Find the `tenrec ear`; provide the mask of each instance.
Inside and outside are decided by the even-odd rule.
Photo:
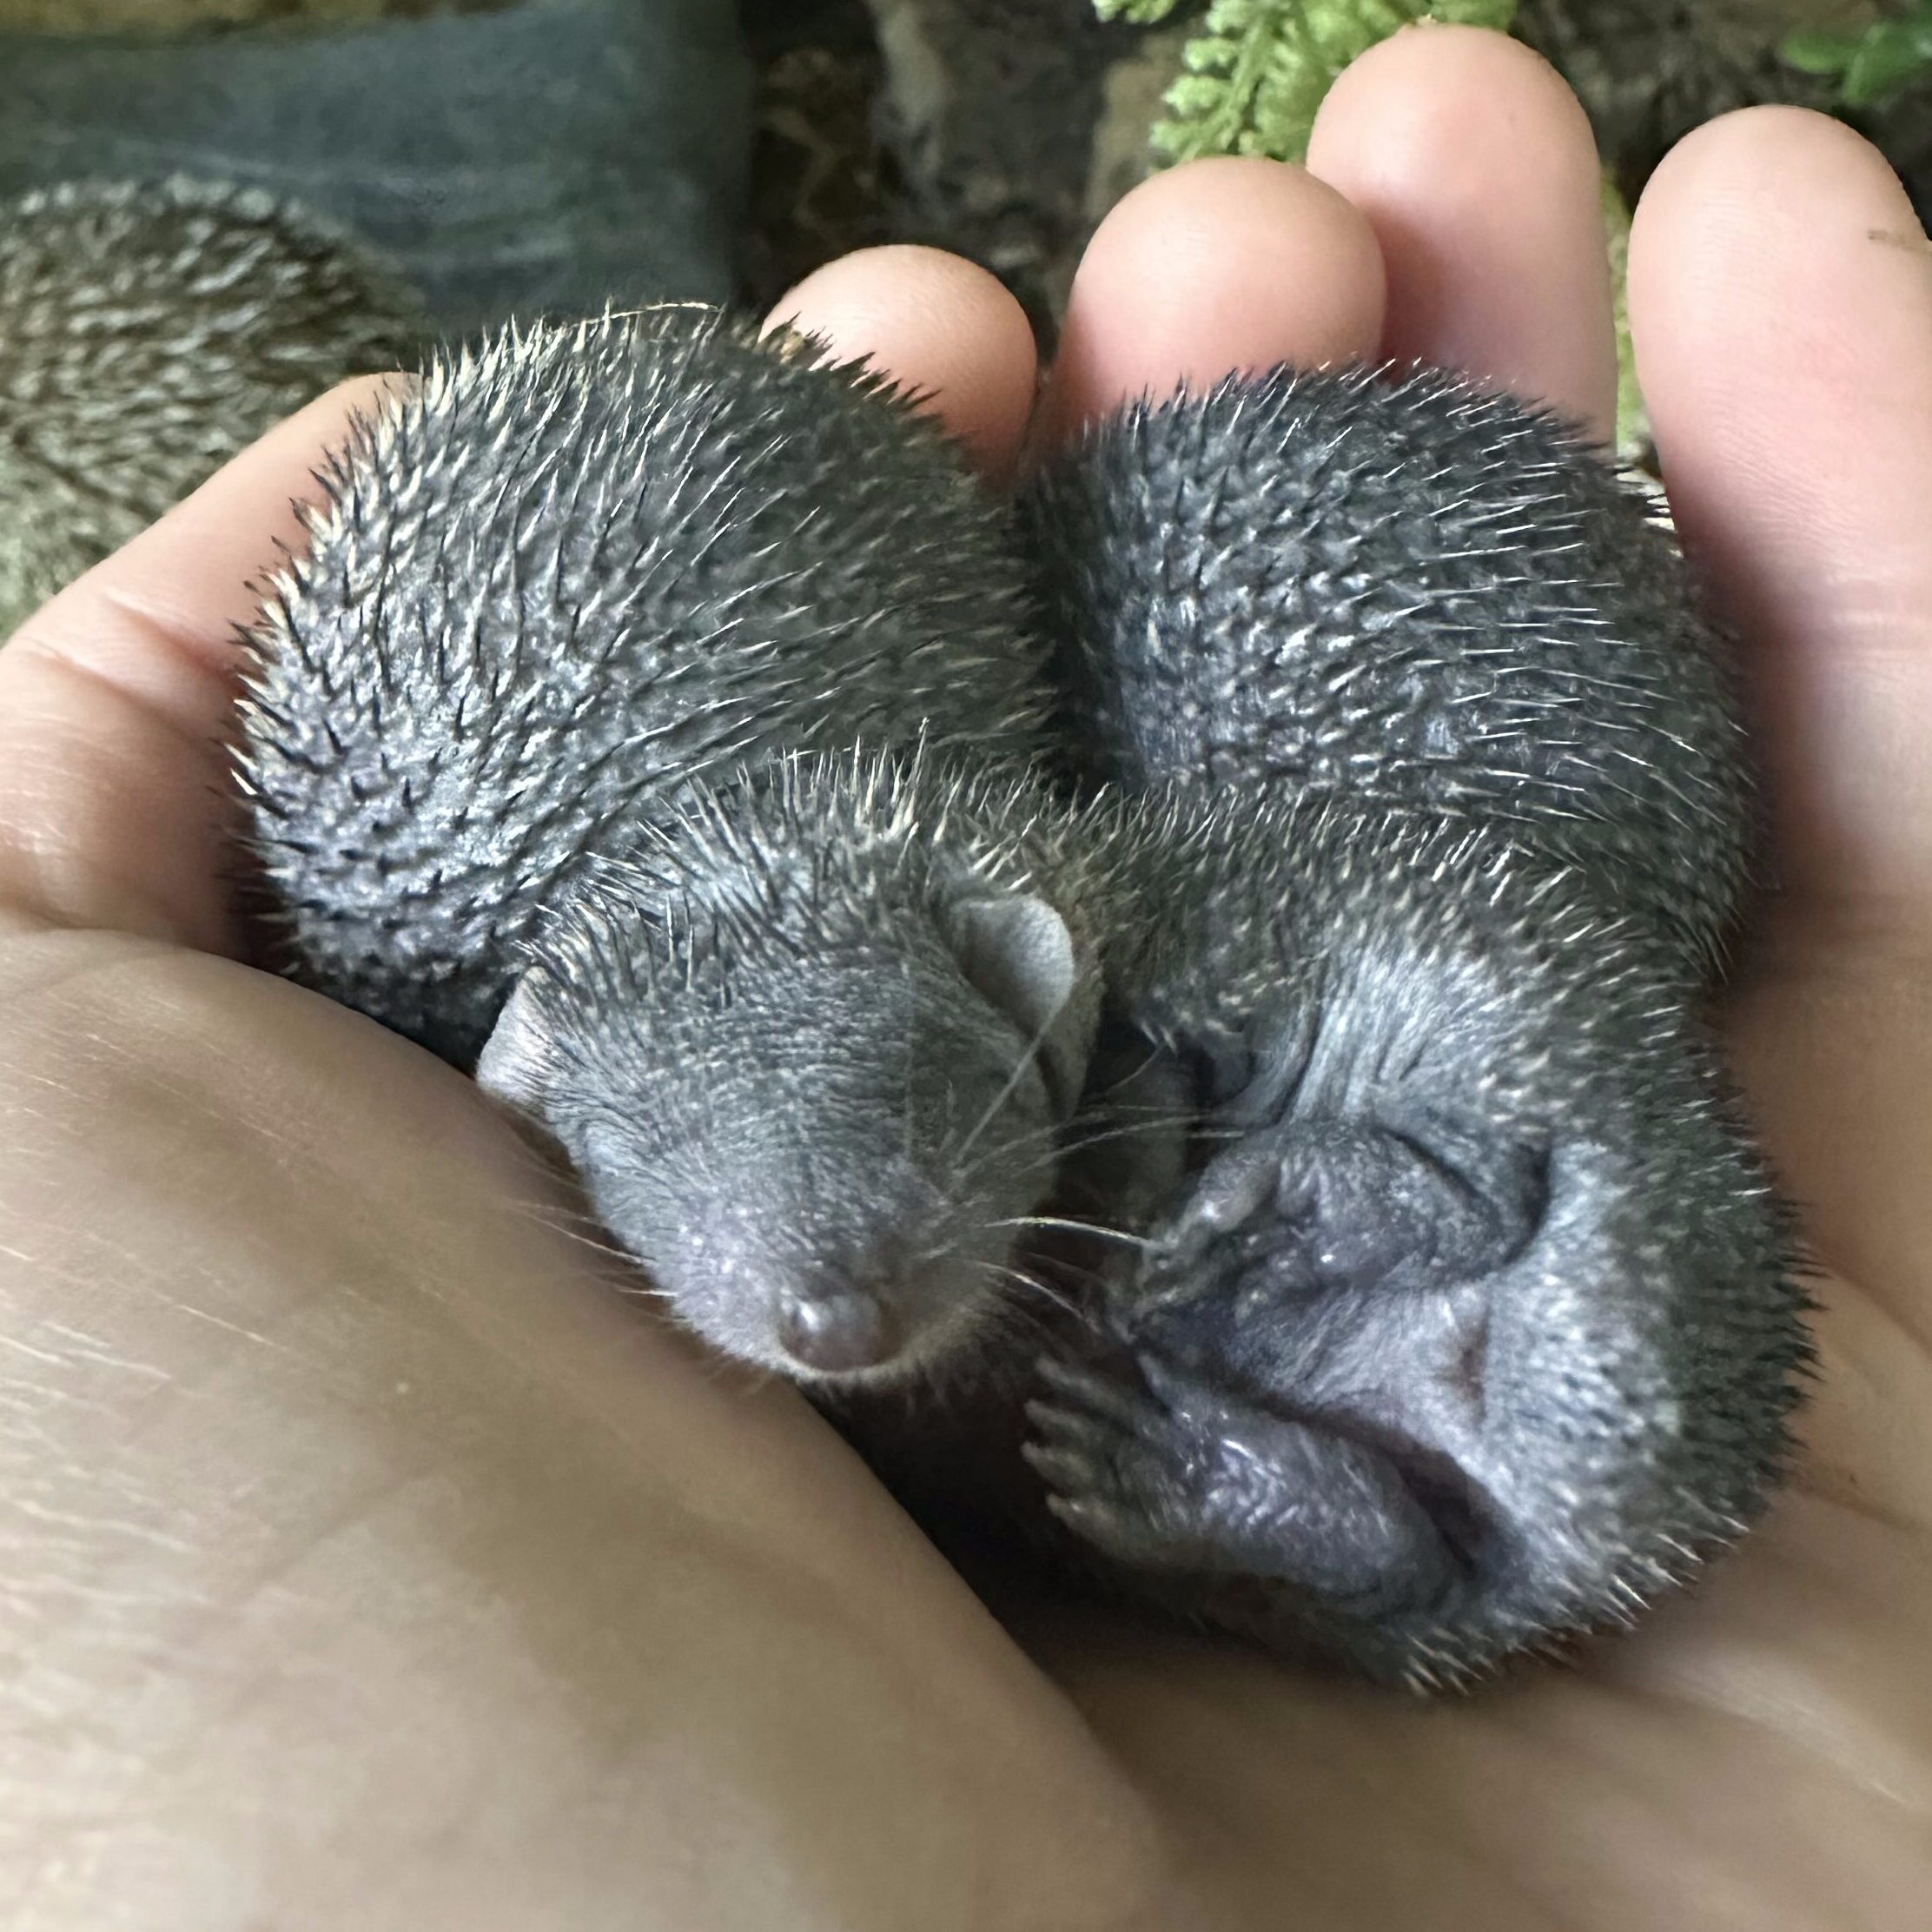
[[[998,1010],[1009,1016],[1029,1041],[1039,1040],[1041,1064],[1060,1111],[1069,1113],[1083,1082],[1098,1010],[1097,976],[1082,957],[1072,932],[1055,909],[1036,896],[1014,893],[964,899],[951,908],[951,938],[956,957],[968,981]]]
[[[547,1084],[546,1071],[551,1055],[549,1029],[526,978],[518,982],[480,1055],[475,1071],[476,1084],[520,1113],[536,1114]]]

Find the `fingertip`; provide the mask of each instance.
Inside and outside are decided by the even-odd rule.
[[[1787,175],[1821,169],[1825,176],[1848,169],[1862,176],[1883,179],[1899,189],[1896,172],[1870,141],[1838,118],[1810,108],[1776,103],[1741,108],[1715,117],[1681,138],[1659,163],[1646,187],[1646,195],[1666,196],[1674,185],[1714,168],[1734,175],[1763,165]]]
[[[1742,110],[1711,122],[1681,141],[1654,172],[1633,215],[1629,267],[1632,334],[1660,447],[1677,445],[1677,488],[1696,493],[1710,437],[1816,450],[1856,423],[1855,457],[1868,449],[1868,432],[1892,440],[1900,419],[1877,420],[1870,407],[1880,391],[1901,383],[1915,396],[1924,387],[1928,321],[1932,319],[1932,255],[1902,183],[1876,148],[1829,115],[1774,105]]]
[[[1380,254],[1366,222],[1340,195],[1300,167],[1254,158],[1219,158],[1188,162],[1152,177],[1121,200],[1096,230],[1076,274],[1041,420],[1040,441],[1049,445],[1088,420],[1138,396],[1210,384],[1232,372],[1262,370],[1287,361],[1309,367],[1372,356],[1381,330],[1384,280]]]
[[[1766,253],[1849,235],[1874,239],[1865,229],[1876,220],[1891,238],[1922,245],[1925,237],[1896,172],[1872,142],[1831,116],[1804,108],[1769,105],[1739,109],[1706,123],[1681,140],[1653,171],[1633,217],[1631,278],[1644,277],[1647,296],[1667,293],[1672,285],[1697,298]]]
[[[1367,50],[1339,76],[1320,109],[1309,148],[1309,167],[1364,211],[1388,268],[1386,354],[1456,369],[1552,405],[1607,437],[1615,420],[1616,364],[1600,167],[1587,117],[1568,85],[1540,55],[1507,36],[1485,30],[1423,21]]]
[[[1799,109],[1764,106],[1726,116],[1689,136],[1661,164],[1638,204],[1631,239],[1629,297],[1639,370],[1677,520],[1753,652],[1766,751],[1774,772],[1787,878],[1836,900],[1876,897],[1932,916],[1932,752],[1922,727],[1932,707],[1932,253],[1896,174],[1876,148],[1831,117]]]
[[[1470,99],[1489,88],[1506,91],[1492,100],[1493,118],[1535,113],[1573,130],[1588,127],[1587,118],[1571,88],[1542,54],[1509,34],[1491,29],[1424,18],[1404,27],[1364,50],[1337,76],[1318,111],[1312,142],[1333,138],[1333,122],[1352,119],[1360,112],[1365,97],[1371,103],[1385,102],[1398,89],[1413,92],[1413,105],[1422,122],[1439,109],[1441,125],[1466,129]],[[1435,132],[1425,125],[1386,129],[1392,146],[1420,135],[1433,142]]]
[[[1651,178],[1632,219],[1629,293],[1635,347],[1660,445],[1677,441],[1684,465],[1696,466],[1708,434],[1818,450],[1854,424],[1855,458],[1868,450],[1869,433],[1890,443],[1904,430],[1915,443],[1921,425],[1889,409],[1882,420],[1871,407],[1882,392],[1900,385],[1916,401],[1932,380],[1927,334],[1932,317],[1932,255],[1905,190],[1882,153],[1830,116],[1776,105],[1743,109],[1706,124],[1677,144]],[[1680,466],[1679,485],[1695,481]]]
[[[919,392],[983,471],[997,479],[1011,468],[1036,393],[1037,368],[1033,331],[1017,300],[990,273],[945,250],[910,245],[890,245],[857,251],[821,268],[793,288],[771,311],[764,328],[789,326],[818,338],[842,357],[866,360],[903,387]]]

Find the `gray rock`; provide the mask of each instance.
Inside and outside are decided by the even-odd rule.
[[[457,334],[511,315],[572,314],[647,301],[725,297],[749,134],[749,81],[727,0],[527,0],[506,10],[388,22],[314,34],[253,33],[163,44],[0,36],[0,195],[76,178],[155,179],[180,171],[264,189],[323,212],[380,245],[423,293],[440,327]]]

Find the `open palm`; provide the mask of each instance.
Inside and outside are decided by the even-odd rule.
[[[1823,1263],[1820,1381],[1801,1477],[1760,1535],[1635,1634],[1453,1704],[1423,1705],[1044,1599],[983,1609],[791,1393],[724,1375],[624,1299],[544,1174],[459,1075],[363,1020],[236,963],[222,886],[220,731],[247,591],[358,393],[324,398],[40,614],[0,658],[0,1922],[25,1932],[250,1928],[1128,1932],[1128,1928],[1910,1928],[1932,1916],[1932,255],[1882,162],[1829,122],[1763,110],[1706,129],[1669,161],[1638,214],[1631,283],[1641,364],[1679,521],[1749,651],[1777,796],[1784,890],[1733,998],[1738,1060]],[[1240,161],[1178,169],[1123,203],[1092,245],[1031,436],[1048,440],[1124,395],[1277,361],[1412,355],[1470,369],[1604,424],[1614,387],[1594,155],[1574,102],[1522,49],[1479,33],[1432,29],[1399,36],[1346,75],[1325,109],[1307,172]],[[930,252],[883,250],[823,270],[784,311],[925,388],[994,478],[1022,461],[1035,370],[1018,311],[976,270]]]

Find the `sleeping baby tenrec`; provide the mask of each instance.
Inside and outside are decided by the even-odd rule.
[[[1208,1621],[1421,1684],[1461,1680],[1511,1651],[1629,1614],[1757,1515],[1781,1472],[1804,1340],[1790,1225],[1708,1040],[1700,1005],[1751,873],[1757,815],[1731,670],[1668,532],[1591,447],[1547,414],[1427,370],[1395,379],[1285,371],[1123,414],[1094,430],[1033,489],[1029,513],[1062,656],[1066,708],[1097,775],[1162,800],[1168,832],[1142,871],[1160,933],[1114,988],[1125,1029],[1194,1090],[1201,1131],[1108,1300],[1138,1371],[1047,1362],[1029,1452],[1057,1512],[1133,1588]]]
[[[1026,774],[1047,708],[1040,654],[1001,515],[939,433],[879,381],[701,309],[673,308],[506,338],[449,362],[357,432],[258,632],[236,763],[274,952],[291,975],[466,1067],[568,1155],[598,1214],[683,1319],[723,1352],[814,1384],[937,1373],[998,1309],[1014,1231],[1050,1183],[1055,1134],[1078,1093],[1097,989],[1075,851]]]

